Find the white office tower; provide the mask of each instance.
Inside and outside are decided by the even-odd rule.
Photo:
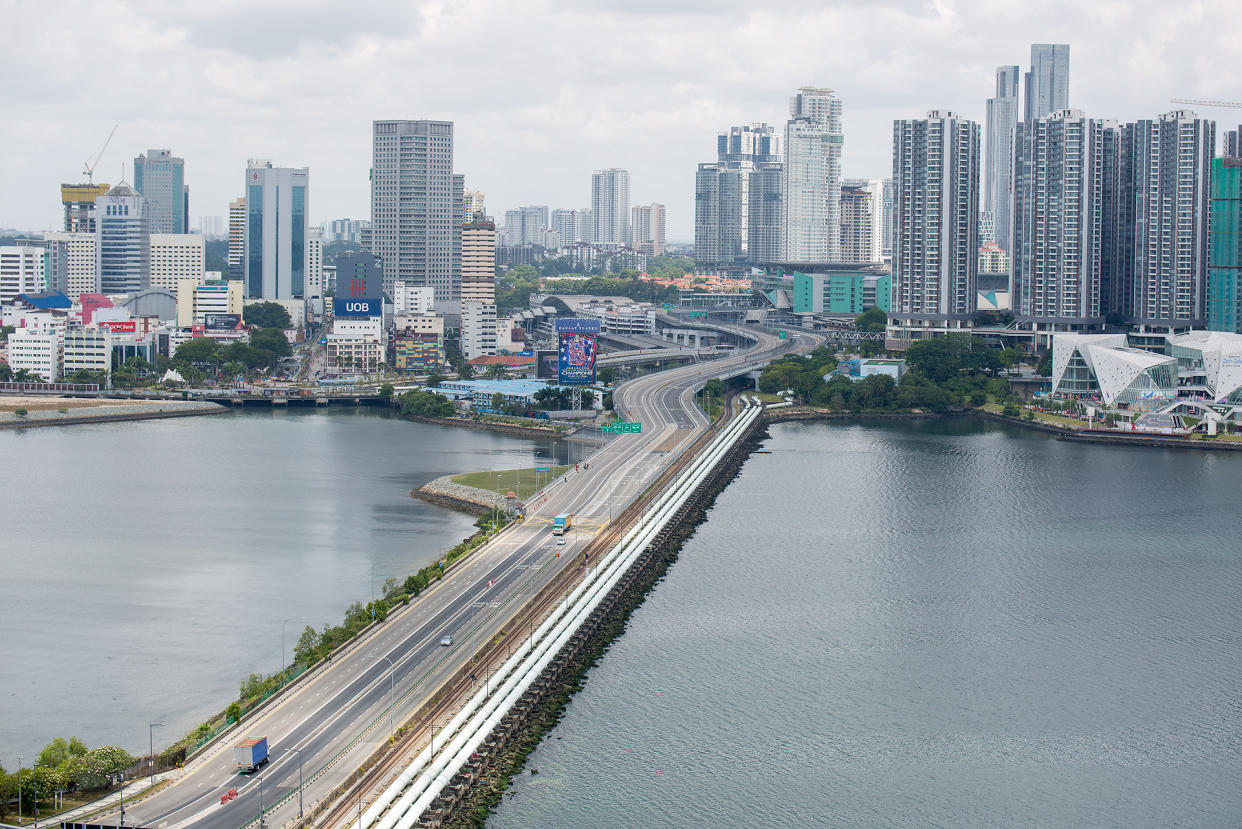
[[[7,341],[7,364],[15,372],[26,370],[45,382],[55,382],[61,377],[62,347],[62,332],[54,330],[41,330],[22,326],[9,334]]]
[[[465,220],[465,199],[464,178],[453,174],[453,122],[427,120],[390,120],[373,122],[373,153],[371,187],[371,252],[383,262],[383,287],[390,296],[394,283],[401,280],[408,285],[433,287],[437,302],[449,307],[460,301],[461,227]]]
[[[478,217],[482,217],[486,215],[484,193],[481,191],[464,191],[463,196],[464,211],[465,221],[473,221]]]
[[[906,342],[967,328],[976,309],[980,143],[980,126],[951,112],[932,110],[926,118],[894,121],[893,157],[895,229],[889,338]]]
[[[784,205],[783,260],[791,262],[833,262],[841,260],[840,215],[840,163],[843,140],[840,99],[829,89],[802,87],[790,100],[790,119],[786,125],[783,187]]]
[[[235,273],[238,279],[244,270],[246,222],[246,202],[244,197],[231,201],[229,205],[228,244],[227,262],[231,279]]]
[[[434,308],[434,293],[432,288],[408,286],[401,282],[394,284],[394,315],[403,315],[426,314],[432,312]]]
[[[307,272],[307,258],[309,195],[309,168],[275,168],[269,160],[251,159],[246,170],[246,221],[244,271],[247,297],[268,300],[302,299],[305,295]]]
[[[181,281],[187,279],[202,281],[205,267],[205,240],[201,234],[173,234],[151,233],[150,238],[150,287],[164,289],[175,295]]]
[[[1107,247],[1115,231],[1115,211],[1108,209],[1116,200],[1116,156],[1118,129],[1114,123],[1088,118],[1079,110],[1062,110],[1030,122],[1018,123],[1015,132],[1015,183],[1011,293],[1014,313],[1018,322],[1040,332],[1085,331],[1103,327],[1106,310],[1102,300],[1106,269],[1112,265],[1112,251]]]
[[[494,223],[484,218],[479,220],[465,223],[462,227],[462,269],[461,300],[463,304],[472,302],[495,303],[495,271],[496,231]]]
[[[1013,191],[1012,173],[1014,128],[1018,121],[1020,67],[1016,66],[999,66],[996,71],[996,96],[986,100],[986,136],[984,183],[982,211],[990,217],[994,237],[981,239],[982,243],[995,242],[1006,251],[1011,251],[1011,231]]]
[[[566,245],[590,242],[593,231],[590,208],[582,208],[577,210],[571,209],[556,209],[551,212],[551,229],[559,235],[559,245]]]
[[[593,225],[591,242],[603,246],[621,247],[629,244],[630,192],[629,172],[622,169],[610,168],[593,172],[591,184],[591,213]]]
[[[666,234],[666,218],[664,205],[657,203],[633,207],[631,227],[633,246],[648,256],[663,256]]]
[[[315,298],[322,299],[324,295],[323,262],[323,237],[324,233],[321,227],[308,229],[306,279],[304,297],[308,299]]]
[[[1031,67],[1025,76],[1024,120],[1029,121],[1046,116],[1054,112],[1069,108],[1069,90],[1070,48],[1068,44],[1031,44]]]
[[[149,287],[150,234],[146,200],[127,184],[122,181],[96,200],[95,216],[96,224],[96,279],[100,292],[111,295],[136,293]]]
[[[1116,309],[1129,323],[1143,330],[1170,331],[1206,325],[1208,217],[1210,168],[1215,146],[1215,122],[1202,120],[1193,111],[1181,110],[1163,114],[1155,119],[1126,124],[1122,128],[1121,170],[1123,234],[1119,256],[1120,280]]]
[[[49,252],[47,280],[49,290],[60,290],[72,301],[77,303],[82,293],[98,293],[96,258],[96,233],[76,232],[46,232],[43,240]]]
[[[46,288],[45,260],[46,248],[40,244],[0,246],[0,304],[9,304],[20,294],[42,293]]]
[[[462,303],[461,351],[464,358],[468,360],[487,355],[495,355],[497,351],[497,322],[496,305],[492,302],[467,301]]]
[[[875,179],[844,179],[841,188],[842,262],[881,262],[885,259],[884,246],[884,229],[888,222],[885,200],[886,181]]]

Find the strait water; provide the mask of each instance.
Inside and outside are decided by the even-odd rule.
[[[145,753],[149,722],[167,722],[155,735],[157,749],[180,737],[236,697],[240,680],[252,672],[276,673],[281,667],[283,622],[287,655],[305,625],[338,624],[352,601],[368,601],[388,576],[407,576],[474,531],[472,518],[409,498],[409,491],[440,475],[466,471],[528,467],[555,454],[564,462],[569,445],[518,439],[491,433],[412,423],[370,409],[290,410],[0,432],[0,503],[5,507],[0,532],[0,764],[13,770],[19,753],[29,762],[52,737],[77,735],[89,745],[114,744]]]
[[[965,419],[878,425],[788,424],[772,427],[768,454],[754,454],[573,700],[560,724],[536,750],[487,825],[493,829],[535,827],[1242,826],[1242,551],[1238,505],[1242,489],[1242,455],[1089,446]]]

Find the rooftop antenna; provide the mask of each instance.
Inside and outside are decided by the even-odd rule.
[[[119,124],[115,124],[93,162],[85,162],[83,174],[87,176],[88,184],[93,185],[93,173],[100,159],[107,148]]]

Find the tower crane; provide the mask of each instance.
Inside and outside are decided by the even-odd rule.
[[[84,163],[84,168],[83,175],[87,176],[88,183],[93,185],[93,172],[103,154],[106,150],[119,124],[115,124],[93,162],[88,161]]]
[[[1171,99],[1171,103],[1212,107],[1233,108],[1242,108],[1242,102],[1215,101],[1211,100],[1174,98],[1176,99]]]

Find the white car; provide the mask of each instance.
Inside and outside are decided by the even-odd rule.
[[[453,643],[453,636],[450,634],[445,634],[440,641],[440,646],[451,646]]]

